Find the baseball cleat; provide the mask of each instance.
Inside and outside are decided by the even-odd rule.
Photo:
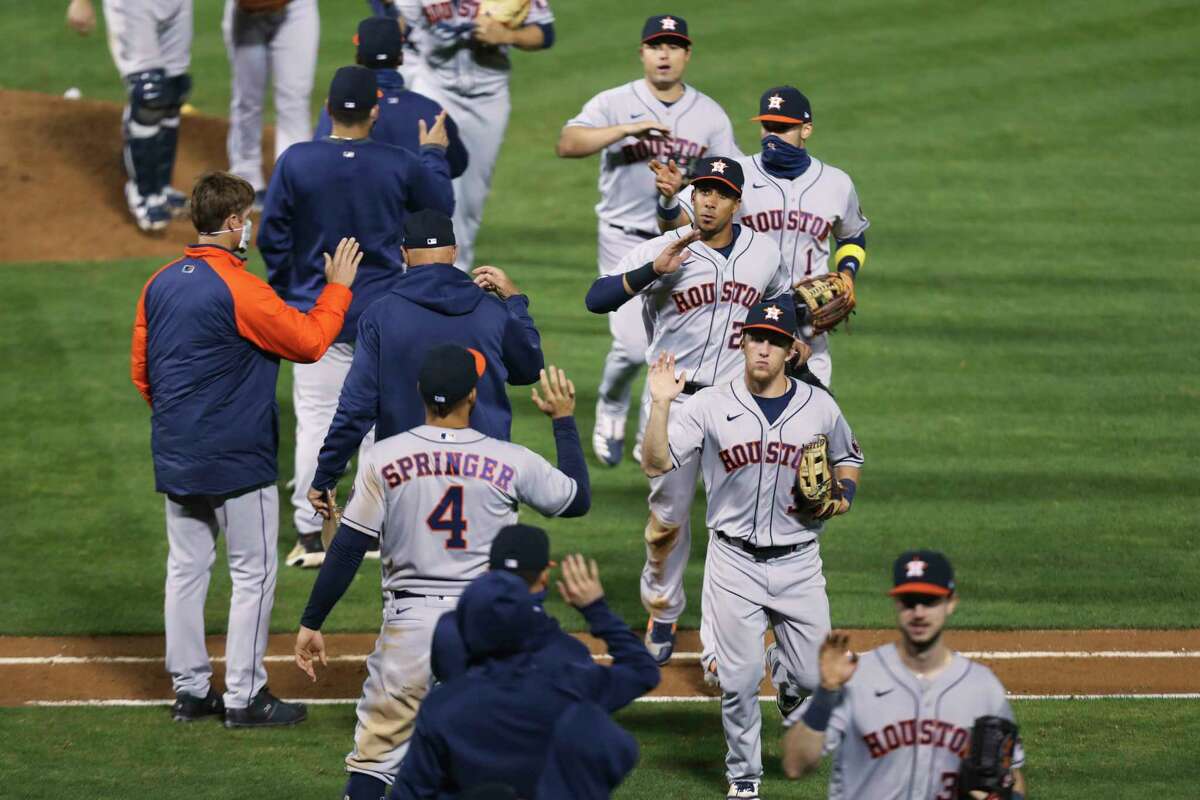
[[[672,655],[675,642],[676,623],[658,622],[651,618],[648,622],[644,641],[647,648],[659,666],[666,664]]]
[[[777,691],[777,705],[782,716],[786,719],[810,694],[796,687],[787,681],[785,668],[779,662],[779,655],[778,644],[772,643],[764,652],[765,669]]]
[[[163,195],[168,210],[173,217],[179,217],[187,215],[189,199],[187,195],[171,186],[167,186],[164,190]]]
[[[282,701],[269,692],[265,686],[251,701],[250,705],[243,709],[226,709],[224,722],[225,728],[252,727],[273,727],[294,725],[305,720],[307,715],[306,705],[299,703],[290,703]]]
[[[133,182],[127,182],[125,186],[125,195],[129,209],[139,229],[145,232],[152,232],[164,230],[170,221],[171,215],[163,195],[154,195],[147,197],[140,196]]]
[[[297,543],[286,557],[285,563],[289,566],[305,569],[319,568],[323,563],[325,555],[320,539],[320,531],[312,534],[299,534]]]
[[[596,414],[592,440],[594,453],[601,464],[610,467],[617,467],[623,456],[625,419],[604,413],[598,404]]]
[[[737,798],[740,800],[758,800],[759,796],[759,781],[753,780],[740,780],[731,782],[726,797],[729,798]]]
[[[184,693],[177,694],[175,702],[171,707],[172,720],[179,722],[190,722],[211,716],[224,716],[225,708],[220,694],[211,689],[205,697],[199,697]]]

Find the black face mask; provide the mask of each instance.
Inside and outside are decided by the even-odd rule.
[[[803,174],[808,168],[811,162],[811,158],[805,148],[792,145],[786,142],[776,135],[770,134],[762,139],[762,161],[769,174],[779,178],[793,179]]]

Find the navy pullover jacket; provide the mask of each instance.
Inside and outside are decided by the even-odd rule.
[[[379,89],[383,94],[379,101],[379,116],[370,133],[371,140],[400,147],[415,154],[420,152],[418,119],[424,120],[428,128],[432,127],[437,116],[443,109],[436,101],[406,88],[402,76],[392,68],[374,70]],[[468,164],[468,153],[461,139],[457,125],[448,114],[445,127],[450,142],[446,154],[450,177],[457,178],[464,172]],[[327,109],[322,107],[314,138],[318,140],[328,137],[332,131],[332,122]]]
[[[370,304],[388,292],[402,274],[401,242],[407,213],[430,208],[452,215],[455,202],[444,150],[426,146],[419,157],[403,149],[368,139],[344,140],[329,138],[319,141],[298,143],[287,149],[276,164],[267,192],[257,245],[266,263],[268,282],[289,305],[307,312],[325,286],[323,253],[333,254],[342,237],[355,237],[364,253],[352,288],[354,297],[337,342],[353,342],[359,316]]]
[[[593,631],[603,638],[613,659],[611,668],[592,663],[563,665],[550,673],[526,648],[536,612],[524,580],[503,570],[486,573],[466,587],[454,615],[471,661],[467,672],[432,689],[420,707],[408,751],[389,796],[393,800],[425,800],[455,796],[479,784],[495,782],[513,787],[521,798],[536,797],[535,791],[553,742],[555,726],[565,711],[580,702],[591,702],[610,709],[616,697],[635,698],[657,686],[660,671],[642,642],[600,599],[580,610]]]
[[[339,397],[338,408],[320,452],[312,486],[322,490],[334,487],[342,471],[373,424],[377,441],[425,424],[425,408],[416,383],[426,352],[436,344],[455,343],[478,350],[486,358],[487,368],[477,385],[478,399],[469,421],[472,429],[497,439],[510,440],[512,415],[504,384],[527,385],[536,382],[544,365],[539,334],[528,312],[528,298],[518,294],[503,301],[476,286],[470,276],[448,264],[430,264],[410,268],[396,283],[393,289],[362,314],[353,360]]]
[[[567,709],[555,725],[554,742],[539,782],[536,795],[537,800],[607,800],[613,791],[636,766],[639,750],[635,738],[610,718],[605,710],[591,703],[579,703]]]

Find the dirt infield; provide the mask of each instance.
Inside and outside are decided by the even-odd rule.
[[[1200,630],[1148,631],[952,631],[946,635],[951,646],[991,666],[1012,694],[1058,695],[1079,694],[1163,694],[1200,693]],[[170,682],[163,668],[163,640],[159,636],[137,637],[0,637],[0,706],[17,706],[36,701],[160,700],[171,698]],[[313,685],[291,664],[292,635],[272,635],[268,650],[268,668],[273,692],[288,698],[352,698],[358,695],[365,673],[363,658],[374,646],[375,634],[336,634],[326,637],[331,662]],[[680,634],[677,655],[664,671],[663,679],[654,696],[675,698],[714,696],[714,692],[703,685],[698,665],[699,635],[689,630]],[[891,630],[852,630],[852,646],[863,651],[895,638]],[[217,686],[223,678],[223,637],[211,637],[209,649],[216,659]],[[584,636],[594,653],[603,654],[603,645]],[[774,691],[764,682],[764,695]]]
[[[111,103],[85,100],[72,101],[51,95],[0,89],[0,102],[7,112],[0,116],[0,213],[8,221],[0,230],[0,261],[77,261],[179,256],[181,246],[194,241],[195,231],[186,219],[176,220],[161,234],[143,234],[134,226],[123,197],[125,174],[121,159],[121,107]],[[182,119],[174,186],[188,192],[195,177],[207,170],[228,168],[225,146],[227,120],[190,114]],[[264,135],[265,152],[273,152],[273,131]],[[40,227],[41,235],[28,235]]]

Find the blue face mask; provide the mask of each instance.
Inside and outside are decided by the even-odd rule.
[[[792,145],[786,142],[776,135],[770,134],[762,139],[762,162],[768,173],[779,178],[793,179],[803,174],[808,168],[811,162],[811,158],[805,148]]]

